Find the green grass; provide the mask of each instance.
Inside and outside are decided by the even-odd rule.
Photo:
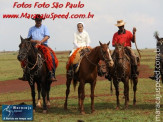
[[[95,95],[99,95],[103,94],[107,96],[101,96],[95,97],[95,110],[96,110],[94,114],[91,114],[90,103],[91,102],[90,97],[86,97],[84,103],[86,114],[87,115],[80,115],[79,111],[78,110],[78,100],[75,98],[71,98],[72,96],[76,96],[77,98],[77,89],[74,93],[73,86],[71,86],[71,91],[69,97],[70,97],[68,101],[68,111],[63,110],[64,99],[57,99],[51,100],[51,107],[48,111],[48,115],[42,114],[42,109],[37,109],[37,111],[34,115],[34,120],[37,122],[46,122],[44,121],[53,122],[57,121],[62,122],[75,122],[78,120],[91,121],[95,121],[99,122],[103,121],[106,122],[110,121],[117,122],[121,122],[125,121],[130,122],[151,122],[155,121],[155,101],[154,103],[155,95],[155,84],[156,83],[151,80],[147,79],[140,79],[138,84],[137,99],[137,103],[136,107],[132,106],[133,92],[131,86],[130,87],[130,97],[129,108],[126,110],[124,110],[124,106],[123,91],[123,85],[124,84],[120,83],[120,99],[121,107],[119,111],[115,109],[116,105],[116,101],[115,90],[113,96],[110,96],[110,85],[109,81],[98,81],[96,87],[95,91]],[[23,91],[25,92],[10,93],[4,94],[0,94],[0,101],[5,103],[7,101],[22,100],[31,99],[30,92],[31,91]],[[56,97],[65,97],[65,93],[66,87],[65,85],[58,85],[60,86],[55,86],[51,88],[51,91],[50,96],[55,98]],[[88,83],[86,86],[86,95],[90,95],[90,86]],[[26,102],[27,104],[31,104],[33,102]],[[13,103],[16,104],[20,104],[17,102]],[[161,93],[163,93],[163,89],[162,88]],[[161,104],[163,104],[163,101],[161,101]],[[161,109],[162,113],[163,109]],[[1,119],[1,114],[0,117]]]

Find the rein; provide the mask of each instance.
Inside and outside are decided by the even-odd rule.
[[[33,64],[28,61],[28,63],[32,64],[34,66],[32,68],[28,67],[29,70],[33,70],[36,66],[38,64],[38,60],[39,54],[37,52],[37,58],[35,64]]]
[[[26,60],[27,66],[26,64],[27,72],[29,73],[30,77],[30,81],[29,81],[31,86],[32,84],[33,86],[33,82],[34,76],[37,76],[39,71],[42,67],[44,61],[46,61],[40,56],[42,55],[35,51],[35,50],[31,43],[30,42],[30,46],[29,44],[28,47],[26,49],[26,53],[24,53],[26,58],[27,58]],[[29,54],[28,54],[31,49],[32,49],[37,53],[36,56],[37,54],[36,62],[34,64],[29,61],[28,59]],[[37,66],[39,67],[35,70],[37,71],[34,71],[31,75],[31,71],[35,69],[34,68]],[[30,64],[33,65],[31,68],[27,65]],[[23,54],[22,52],[21,54]]]
[[[115,65],[114,69],[115,68],[114,76],[117,78],[117,81],[121,81],[121,79],[125,77],[126,73],[125,75],[126,66],[125,68],[125,63],[127,59],[128,58],[124,55],[122,58],[118,58],[116,57],[114,58],[118,60],[116,60],[115,60],[115,64],[117,64],[117,61],[120,60],[124,61],[120,64],[122,64],[122,67],[124,71],[122,74],[122,76],[120,77],[117,76],[117,67],[119,66]]]
[[[102,55],[105,62],[107,63],[111,61],[110,59],[106,59],[106,58],[103,52],[101,46],[100,49]],[[89,58],[87,54],[85,54],[86,56],[86,58],[92,65],[97,66],[99,65],[99,63],[97,64],[93,63]]]

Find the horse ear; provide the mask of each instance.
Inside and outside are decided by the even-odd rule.
[[[21,42],[25,41],[24,40],[20,34],[20,36]]]
[[[158,32],[156,31],[154,34],[154,36],[157,40],[158,42],[160,40]]]
[[[30,41],[32,38],[32,36],[31,36],[26,40]]]
[[[106,44],[109,46],[110,42],[110,41]]]
[[[102,47],[102,44],[99,40],[99,43]]]

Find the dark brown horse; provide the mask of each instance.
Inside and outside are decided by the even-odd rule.
[[[46,66],[43,54],[38,50],[37,50],[31,42],[31,38],[23,39],[21,36],[21,42],[19,46],[19,52],[18,57],[17,57],[20,62],[21,60],[21,62],[25,60],[26,62],[26,74],[28,82],[31,88],[31,92],[33,104],[33,108],[34,112],[36,108],[35,97],[35,83],[37,84],[38,92],[38,99],[40,102],[40,93],[42,94],[43,100],[43,113],[46,113],[47,111],[47,104],[49,104],[50,100],[49,98],[50,86],[52,82],[51,80],[48,80],[49,78],[48,70]],[[46,99],[49,102],[47,103],[46,104]]]
[[[157,41],[156,44],[157,44],[156,51],[155,67],[155,69],[154,76],[148,78],[150,78],[153,80],[156,80],[158,83],[161,77],[162,82],[163,84],[163,38],[160,38],[158,32],[155,32],[154,34],[154,38],[155,37]]]
[[[72,79],[73,79],[74,89],[76,86],[78,81],[79,81],[78,94],[78,104],[80,112],[83,114],[85,113],[84,110],[84,104],[83,106],[85,95],[85,83],[90,83],[91,87],[91,108],[92,114],[95,111],[94,106],[94,92],[96,83],[97,75],[97,66],[100,60],[104,60],[108,68],[113,66],[113,61],[111,57],[110,51],[109,51],[108,47],[110,43],[110,42],[107,44],[103,44],[100,42],[99,42],[100,44],[101,45],[94,48],[93,48],[89,54],[85,54],[85,55],[82,59],[80,65],[78,73],[74,75],[77,75],[77,78],[75,79],[74,80],[71,76],[70,78],[68,74],[67,77],[67,83],[66,81],[67,88],[66,93],[66,97],[64,105],[64,108],[67,109],[67,103],[68,97],[70,90],[70,86]]]
[[[117,108],[118,110],[120,105],[119,98],[119,83],[121,80],[124,84],[124,90],[125,104],[125,108],[129,107],[128,106],[129,96],[129,79],[133,80],[131,82],[133,81],[134,85],[133,86],[134,96],[133,103],[135,106],[136,102],[136,92],[138,80],[138,78],[135,78],[131,77],[131,65],[129,57],[126,55],[125,48],[123,45],[117,44],[116,44],[114,52],[112,58],[113,56],[114,66],[111,70],[110,68],[111,71],[110,71],[113,78],[113,83],[115,87],[117,100]]]

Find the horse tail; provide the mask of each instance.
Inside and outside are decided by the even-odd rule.
[[[154,36],[157,40],[158,42],[160,40],[158,32],[156,31],[154,34]]]
[[[133,79],[130,79],[131,89],[133,86]]]
[[[113,90],[112,83],[113,81],[111,79],[110,83],[110,87],[111,97],[113,94]]]
[[[78,81],[73,79],[73,83],[74,91],[76,90],[77,82]]]

